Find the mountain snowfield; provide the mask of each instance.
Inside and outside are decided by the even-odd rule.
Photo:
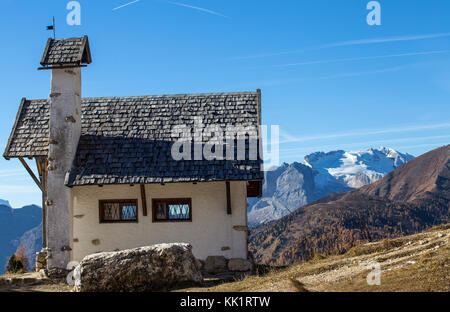
[[[249,225],[253,226],[280,218],[301,207],[331,193],[347,191],[361,187],[379,180],[386,174],[401,166],[414,158],[414,156],[401,153],[393,149],[382,147],[378,149],[370,149],[363,151],[346,151],[318,152],[305,156],[303,163],[295,162],[291,164],[284,163],[278,167],[266,172],[263,184],[263,195],[261,199],[253,198],[249,199],[248,216]]]

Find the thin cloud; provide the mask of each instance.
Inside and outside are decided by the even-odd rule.
[[[297,137],[285,132],[280,129],[280,134],[285,140],[278,142],[281,144],[297,142],[303,142],[316,140],[331,139],[359,136],[364,136],[395,133],[410,132],[424,130],[433,130],[446,128],[450,128],[450,123],[442,123],[440,124],[427,125],[413,126],[408,126],[392,128],[388,129],[358,130],[356,129],[350,132],[339,133],[325,134],[310,136]]]
[[[448,141],[446,142],[434,143],[418,144],[406,146],[400,146],[401,148],[406,149],[418,148],[425,147],[429,147],[438,148],[443,146],[447,146],[448,145]]]
[[[19,176],[25,176],[25,169],[19,168],[17,169],[10,169],[0,170],[0,178],[8,177]]]
[[[169,1],[165,1],[171,4],[179,6],[196,10],[204,12],[210,14],[226,18],[230,18],[230,17],[217,12],[209,9],[199,7],[186,4],[178,2]]]
[[[36,193],[40,191],[38,187],[36,186],[13,185],[7,184],[9,185],[0,185],[0,196],[4,198],[5,197],[9,196],[12,194],[17,194],[22,195],[26,193]]]
[[[449,37],[450,33],[440,33],[436,34],[420,35],[406,36],[402,36],[383,38],[365,39],[346,41],[336,43],[332,44],[327,44],[319,48],[325,48],[336,47],[347,46],[360,45],[369,44],[386,43],[391,42],[410,41],[430,39],[445,37]]]
[[[425,55],[440,54],[444,54],[449,52],[449,50],[440,50],[436,51],[430,51],[410,53],[396,54],[376,56],[361,57],[349,58],[333,59],[304,62],[274,65],[270,67],[286,67],[297,66],[310,65],[321,64],[332,63],[345,62],[365,60],[381,59],[388,58],[402,57],[413,56]]]
[[[396,142],[395,146],[406,146],[404,145],[398,145],[398,143],[425,141],[441,139],[446,139],[450,138],[450,135],[440,135],[438,136],[429,136],[417,137],[403,138],[393,139],[377,140],[373,140],[369,141],[365,140],[362,142],[356,142],[340,144],[332,144],[324,145],[310,146],[291,148],[286,149],[286,148],[281,149],[283,156],[288,156],[297,154],[300,152],[310,151],[312,150],[314,151],[326,149],[331,150],[335,149],[339,149],[351,147],[368,146],[383,146],[390,145]],[[441,143],[427,143],[434,145],[438,145]]]
[[[307,78],[302,81],[308,81],[325,80],[343,78],[347,78],[359,76],[378,74],[382,73],[393,72],[405,69],[417,64],[408,64],[410,65],[401,66],[397,66],[383,69],[377,70],[358,72],[353,72],[338,74],[332,75],[313,78]]]
[[[315,47],[307,48],[298,50],[286,51],[282,51],[278,52],[261,54],[246,56],[240,56],[231,58],[231,60],[239,60],[260,58],[278,56],[282,55],[295,54],[311,50],[317,50],[336,47],[350,46],[361,45],[374,44],[395,42],[410,41],[432,39],[436,38],[449,37],[450,33],[436,33],[438,34],[419,35],[405,36],[401,36],[381,38],[363,39],[346,41],[338,42]]]
[[[359,72],[355,72],[341,73],[332,75],[315,77],[309,77],[298,79],[274,79],[256,82],[255,85],[262,86],[270,86],[287,84],[291,83],[295,83],[313,81],[318,81],[335,79],[344,78],[348,78],[360,76],[380,74],[383,73],[399,71],[405,69],[421,64],[422,63],[414,63],[405,65],[387,68],[376,70]]]
[[[117,7],[112,9],[114,11],[130,5],[134,4],[138,2],[140,2],[140,0],[137,0],[130,2]]]

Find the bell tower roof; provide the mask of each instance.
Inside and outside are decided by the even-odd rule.
[[[44,67],[38,69],[48,69],[66,67],[84,67],[92,62],[90,49],[89,45],[88,36],[83,36],[85,37],[61,39],[55,39],[49,38],[46,45],[40,64]]]

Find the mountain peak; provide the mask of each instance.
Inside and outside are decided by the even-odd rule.
[[[363,151],[349,151],[339,150],[327,152],[318,152],[307,155],[303,162],[284,163],[280,166],[266,172],[263,184],[263,195],[261,199],[252,200],[248,210],[248,216],[249,224],[253,225],[279,218],[292,211],[302,206],[331,193],[348,191],[378,181],[386,174],[406,163],[414,157],[389,148],[383,147],[379,149],[370,149]]]
[[[340,253],[364,241],[372,241],[419,232],[436,225],[448,223],[450,195],[450,144],[420,156],[387,174],[379,181],[349,192],[331,194],[303,207],[276,221],[261,225],[252,230],[249,247],[256,262],[264,264],[287,265],[295,261],[308,260],[315,254],[331,254]],[[362,159],[366,161],[372,159],[366,155],[373,152],[372,158],[379,157],[380,150],[368,150]]]
[[[12,208],[9,202],[9,201],[1,199],[0,200],[0,205],[6,206]]]
[[[448,187],[449,189],[450,172],[449,168],[450,158],[450,144],[429,152],[414,159],[409,162],[404,166],[395,171],[389,173],[383,179],[361,189],[361,191],[368,195],[385,197],[391,200],[404,201],[409,201],[423,196],[427,196],[438,190],[441,197],[445,195],[450,201]],[[443,192],[439,191],[443,188]]]

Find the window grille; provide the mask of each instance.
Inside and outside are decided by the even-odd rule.
[[[192,210],[191,199],[153,199],[152,203],[153,211],[153,222],[161,222],[192,221]]]
[[[100,203],[100,222],[104,223],[123,222],[137,222],[137,200],[101,200]]]

